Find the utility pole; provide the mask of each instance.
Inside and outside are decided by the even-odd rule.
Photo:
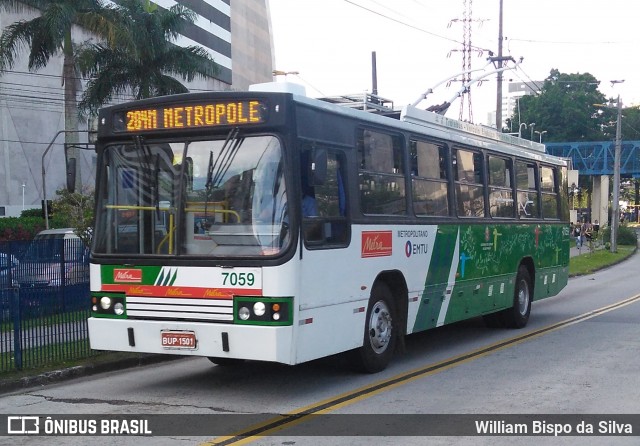
[[[502,129],[502,88],[503,76],[502,71],[499,71],[497,75],[497,90],[496,113],[496,129],[501,132]],[[499,26],[498,49],[498,68],[502,68],[503,44],[503,0],[499,0]]]
[[[610,251],[613,253],[617,252],[617,238],[619,223],[619,203],[620,181],[620,169],[621,147],[621,129],[622,105],[620,95],[617,96],[617,111],[616,134],[614,157],[614,169],[613,192],[612,206],[611,225],[611,230]]]

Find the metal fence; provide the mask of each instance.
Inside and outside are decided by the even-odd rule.
[[[80,239],[55,239],[7,242],[0,242],[0,373],[15,370],[41,367],[53,363],[83,358],[95,353],[89,347],[87,327],[90,305],[89,280],[89,252]]]

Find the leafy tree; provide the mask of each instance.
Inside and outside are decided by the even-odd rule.
[[[101,0],[0,0],[0,10],[21,13],[35,8],[40,11],[40,16],[30,20],[21,20],[7,26],[0,36],[0,73],[13,67],[24,46],[29,48],[28,65],[29,71],[36,71],[46,66],[51,58],[61,54],[63,57],[62,82],[64,86],[64,102],[65,130],[70,132],[65,134],[65,143],[77,143],[79,139],[78,126],[77,94],[80,87],[79,77],[77,73],[71,31],[74,23],[108,40],[115,38],[120,28],[115,25],[119,23],[113,16],[112,9],[104,6]],[[71,149],[68,158],[77,158],[79,154],[77,149]],[[80,169],[76,170],[76,184],[81,184]]]
[[[623,108],[622,112],[621,131],[623,140],[634,141],[640,140],[640,108],[637,106],[633,107]],[[615,128],[613,128],[613,134],[615,134]]]
[[[552,69],[544,83],[539,95],[524,96],[520,100],[520,116],[513,115],[511,119],[514,124],[527,123],[535,123],[535,129],[542,131],[547,130],[545,140],[550,142],[555,141],[586,141],[603,140],[603,127],[608,120],[605,113],[597,113],[600,108],[597,104],[605,103],[605,97],[598,89],[599,82],[592,74],[571,74],[561,73],[556,69]],[[525,131],[522,137],[531,137],[531,132]],[[533,139],[537,140],[534,132]]]
[[[167,10],[158,8],[147,0],[121,0],[115,9],[123,21],[122,26],[130,32],[129,38],[116,41],[84,45],[80,50],[78,56],[79,66],[82,74],[89,79],[79,107],[83,113],[95,114],[98,108],[112,99],[114,95],[131,92],[136,99],[146,98],[155,96],[188,92],[187,88],[177,80],[175,75],[189,82],[198,77],[211,77],[217,73],[218,67],[206,50],[198,46],[180,47],[171,43],[176,39],[186,23],[193,23],[196,17],[196,13],[181,5],[177,4]]]
[[[53,207],[56,217],[65,221],[57,221],[58,227],[71,227],[75,228],[75,232],[82,241],[88,246],[90,246],[93,230],[95,195],[93,189],[85,188],[79,192],[70,192],[65,188],[56,191],[58,198],[54,200]]]

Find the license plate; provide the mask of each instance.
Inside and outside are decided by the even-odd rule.
[[[195,350],[197,346],[197,341],[195,332],[189,331],[161,331],[161,337],[162,347],[166,349],[182,349]]]

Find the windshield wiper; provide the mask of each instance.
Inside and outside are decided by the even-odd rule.
[[[153,199],[156,205],[156,215],[159,220],[160,218],[160,208],[159,199],[160,191],[159,193],[160,187],[159,183],[160,163],[160,155],[156,153],[155,159],[154,182],[154,194]]]
[[[213,151],[210,151],[210,155],[207,170],[207,179],[205,185],[205,220],[207,216],[208,203],[212,193],[220,184],[226,173],[230,167],[235,156],[242,141],[238,137],[240,130],[236,127],[230,130],[220,151],[214,162]]]
[[[218,188],[228,170],[231,166],[240,146],[243,142],[245,138],[239,138],[239,128],[233,129],[223,147],[219,156],[224,155],[213,180],[214,186]],[[229,141],[233,141],[232,145],[229,147]]]

